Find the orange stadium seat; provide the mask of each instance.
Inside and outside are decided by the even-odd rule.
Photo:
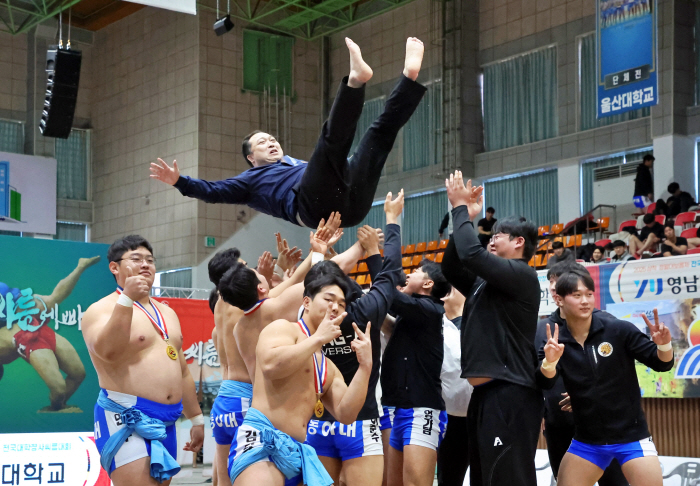
[[[368,276],[369,275],[359,275],[358,277],[357,275],[356,281],[360,286],[365,285],[365,281]]]
[[[444,250],[447,246],[449,241],[448,239],[441,239],[439,243],[438,249]]]
[[[435,261],[435,254],[433,253],[428,253],[424,255],[424,257],[426,260]]]
[[[367,262],[361,262],[360,264],[359,262],[358,271],[360,273],[367,273],[368,271],[368,267],[366,263]]]
[[[564,228],[564,224],[558,223],[560,224],[555,224],[551,226],[551,229],[550,234],[554,235],[558,234],[562,232]]]
[[[546,265],[546,264],[548,260],[549,254],[537,254],[535,258],[535,268],[540,267]]]
[[[437,241],[432,241],[428,242],[427,247],[427,251],[430,252],[435,252],[438,248],[438,241],[436,240]]]
[[[438,253],[437,253],[435,261],[437,263],[441,263],[443,260],[444,252],[440,252]]]
[[[403,253],[403,254],[408,255],[415,253],[415,244],[408,244],[410,245],[406,245],[404,250]]]
[[[425,242],[421,242],[416,245],[416,249],[415,252],[418,253],[423,253],[425,252],[427,247],[427,243]]]
[[[573,235],[569,236],[565,244],[565,248],[570,248],[575,246],[577,247],[582,245],[582,236],[583,235],[579,234],[577,235]]]
[[[538,236],[542,236],[547,233],[549,232],[549,226],[541,226],[539,227],[538,228]]]
[[[402,271],[404,271],[404,273],[408,275],[409,274],[411,274],[411,270],[407,268],[406,268]]]
[[[420,255],[414,255],[412,259],[412,263],[411,266],[418,266],[422,260],[422,256]]]
[[[407,268],[411,266],[411,262],[412,258],[409,256],[407,256],[402,258],[402,266],[403,268]]]
[[[528,264],[530,266],[534,266],[535,262],[535,256],[533,255],[529,261]]]

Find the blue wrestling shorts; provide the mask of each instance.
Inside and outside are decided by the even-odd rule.
[[[378,417],[377,419],[359,420],[350,425],[346,425],[339,422],[312,420],[308,423],[306,443],[314,448],[319,456],[338,458],[344,461],[360,457],[376,455],[383,455],[383,446]]]
[[[175,422],[182,412],[182,403],[172,404],[163,404],[127,394],[107,390],[103,390],[109,399],[127,408],[133,407],[149,417],[158,419],[164,422]],[[109,474],[119,467],[145,457],[150,457],[151,451],[151,440],[144,439],[134,431],[123,444],[116,454],[110,466]],[[108,439],[116,432],[124,427],[120,414],[107,411],[100,406],[96,404],[94,410],[94,437],[98,451],[102,451]],[[167,437],[161,442],[173,458],[177,458],[177,441],[176,426],[172,424],[166,428]]]
[[[621,466],[630,460],[642,457],[658,455],[655,446],[651,437],[642,440],[628,443],[601,445],[594,445],[581,442],[573,439],[567,452],[582,458],[594,464],[603,470],[609,466],[613,458],[617,459]]]
[[[221,385],[217,396],[211,410],[210,421],[214,439],[217,444],[222,445],[230,446],[234,439],[236,431],[243,421],[252,399],[252,384],[229,380],[224,380]]]
[[[444,436],[447,422],[447,412],[428,408],[422,408],[404,409],[396,408],[394,413],[393,426],[390,438],[390,446],[399,451],[403,451],[404,447],[408,445],[417,445],[437,450]]]
[[[395,411],[395,407],[391,407],[383,406],[382,409],[383,414],[380,418],[380,431],[393,428],[393,424]]]

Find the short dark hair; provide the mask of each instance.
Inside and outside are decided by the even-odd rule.
[[[654,222],[655,220],[655,215],[653,214],[648,213],[643,216],[643,223],[645,224],[649,224]]]
[[[599,251],[602,253],[604,253],[605,248],[596,245],[593,249],[592,252]]]
[[[563,242],[559,241],[554,241],[552,244],[552,249],[555,249],[553,250],[564,248],[564,246]]]
[[[452,287],[443,274],[440,265],[429,260],[422,260],[419,265],[419,267],[433,282],[433,286],[431,290],[431,295],[435,298],[440,299],[448,295]]]
[[[630,234],[631,235],[637,236],[638,234],[638,232],[636,226],[632,226],[631,225],[627,226],[622,227],[622,231],[624,231]]]
[[[257,287],[261,283],[256,273],[241,262],[235,262],[224,274],[220,280],[218,288],[221,296],[226,303],[245,311],[253,307],[258,302],[258,294]]]
[[[549,280],[553,277],[557,277],[557,278],[566,273],[572,272],[577,273],[584,273],[589,274],[588,270],[584,266],[574,262],[568,261],[563,261],[557,263],[550,268],[547,273],[547,280]]]
[[[219,299],[219,295],[218,290],[215,288],[211,290],[208,301],[211,312],[214,313],[215,309],[215,307]]]
[[[250,142],[250,138],[259,133],[266,133],[260,130],[255,130],[245,136],[242,142],[242,154],[246,162],[253,168],[252,162],[248,159],[248,155],[252,153]]]
[[[495,209],[493,207],[489,207],[486,209],[486,213],[490,213],[495,214]]]
[[[590,274],[583,274],[579,272],[571,272],[571,271],[561,275],[557,281],[556,288],[557,295],[563,298],[577,291],[579,283],[581,281],[588,290],[595,291],[595,284]]]
[[[344,279],[348,288],[345,292],[346,303],[351,302],[363,296],[362,288],[354,281],[348,277],[344,273],[336,263],[330,260],[326,260],[313,265],[305,277],[304,282],[305,289],[312,282],[324,275],[332,274],[340,278]],[[307,295],[306,289],[303,295]]]
[[[668,192],[672,194],[676,192],[676,191],[680,189],[680,185],[676,182],[673,182],[669,184],[667,188]]]
[[[525,241],[523,249],[523,259],[527,261],[534,255],[536,249],[538,237],[538,228],[534,223],[521,216],[509,216],[498,220],[493,230],[493,234],[501,233],[509,235],[511,240],[518,237],[523,237]]]
[[[141,247],[145,248],[153,254],[153,249],[149,242],[146,239],[139,235],[129,235],[114,241],[108,250],[107,257],[109,262],[119,262],[126,252],[135,250]]]
[[[349,288],[346,278],[335,273],[320,273],[316,278],[307,283],[305,280],[304,296],[309,297],[313,300],[323,289],[334,285],[339,287],[342,291],[347,305],[347,297],[349,293]]]
[[[234,263],[238,262],[241,254],[237,248],[231,248],[229,249],[225,249],[218,252],[212,257],[208,264],[208,273],[210,281],[217,287],[223,275]]]
[[[675,232],[675,227],[673,223],[669,222],[667,222],[664,226],[664,228],[670,228],[674,230]]]
[[[651,160],[652,162],[655,161],[655,157],[651,154],[646,154],[643,158],[643,162],[647,162],[645,161]]]
[[[614,240],[616,241],[612,242],[612,246],[613,248],[618,247],[624,247],[628,245],[622,240]]]

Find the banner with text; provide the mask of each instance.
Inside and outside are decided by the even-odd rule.
[[[657,0],[597,0],[596,50],[597,98],[597,117],[601,118],[657,104],[659,100],[657,76],[658,69],[657,56]]]
[[[666,373],[658,373],[637,362],[637,370],[642,394],[646,397],[700,397],[700,254],[658,259],[633,260],[623,263],[606,264],[586,267],[595,282],[596,307],[606,311],[621,319],[634,323],[639,329],[649,335],[649,331],[643,320],[642,314],[653,320],[653,309],[657,308],[660,320],[671,330],[676,361],[673,371]],[[546,269],[538,272],[541,292],[540,315],[545,316],[556,310],[556,305],[549,292],[549,283],[546,278]]]

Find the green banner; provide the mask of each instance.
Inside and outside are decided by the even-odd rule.
[[[50,432],[81,432],[93,430],[93,409],[99,389],[97,376],[89,356],[80,328],[82,315],[90,305],[115,290],[115,281],[108,269],[106,254],[109,245],[0,236],[0,432],[5,433]]]

